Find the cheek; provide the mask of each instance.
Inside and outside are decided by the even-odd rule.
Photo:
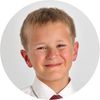
[[[73,60],[72,59],[72,50],[70,49],[66,49],[64,50],[60,53],[62,58],[63,58],[65,62]]]
[[[35,53],[34,55],[33,53],[32,59],[32,63],[37,66],[38,65],[42,64],[45,58],[45,55],[43,54]]]
[[[67,71],[69,71],[71,67],[72,63],[72,54],[71,50],[66,50],[68,49],[64,50],[61,54],[61,56],[64,62],[64,65]]]

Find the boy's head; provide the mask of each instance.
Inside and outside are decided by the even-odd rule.
[[[66,25],[67,28],[68,26],[68,30],[69,29],[72,40],[73,42],[76,36],[74,23],[72,18],[66,13],[62,10],[55,8],[42,8],[40,9],[39,9],[30,13],[24,21],[22,26],[20,34],[21,38],[21,41],[24,48],[27,49],[28,41],[27,35],[30,34],[26,32],[27,30],[27,28],[32,27],[33,29],[37,27],[40,27],[47,24],[47,23],[51,22],[53,23],[60,22]]]
[[[25,50],[21,50],[21,53],[25,61],[29,67],[33,67],[35,70],[37,76],[40,80],[45,81],[52,81],[62,79],[66,79],[66,75],[68,77],[69,70],[72,64],[72,60],[73,61],[76,59],[78,50],[78,42],[75,42],[76,33],[75,32],[75,27],[72,18],[67,14],[63,11],[56,8],[41,8],[41,9],[31,12],[26,18],[22,26],[20,35],[22,44]]]

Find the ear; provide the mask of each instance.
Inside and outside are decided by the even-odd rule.
[[[31,63],[25,50],[21,50],[20,52],[26,63],[31,69],[32,65]]]
[[[77,57],[78,53],[79,43],[77,41],[74,43],[73,54],[73,61],[75,61]]]

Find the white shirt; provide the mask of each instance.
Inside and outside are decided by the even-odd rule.
[[[57,95],[56,94],[52,89],[42,82],[36,77],[35,78],[32,86],[30,86],[22,91],[26,92],[25,93],[30,95],[39,99],[49,100],[53,95]],[[68,95],[72,94],[74,91],[72,87],[71,80],[68,85],[61,91],[60,90],[59,96],[60,94],[63,98],[63,99],[67,97],[68,97]]]

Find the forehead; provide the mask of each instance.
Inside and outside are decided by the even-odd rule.
[[[49,22],[51,23],[48,23],[44,25],[37,25],[34,27],[31,26],[27,28],[27,36],[28,42],[31,41],[37,42],[44,41],[51,41],[52,40],[53,41],[57,39],[63,39],[61,38],[68,39],[70,36],[70,31],[67,25],[63,23],[59,22],[53,23]]]

